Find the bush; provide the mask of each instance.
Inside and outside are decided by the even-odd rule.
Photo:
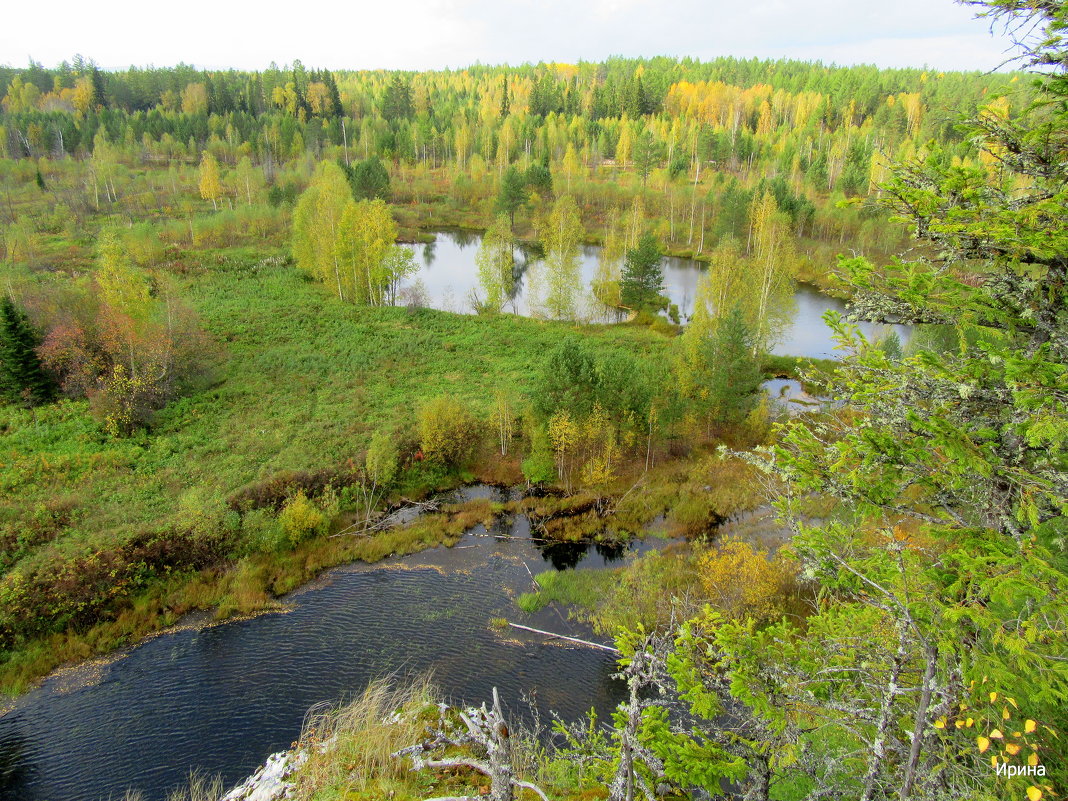
[[[165,251],[165,246],[159,235],[157,228],[152,223],[142,222],[134,225],[125,233],[124,240],[128,252],[135,264],[142,267],[153,266],[163,258]]]
[[[242,519],[242,533],[246,553],[267,553],[279,551],[288,545],[289,539],[278,518],[268,509],[258,509],[247,512]]]
[[[467,409],[458,401],[449,397],[438,397],[428,402],[420,411],[418,421],[421,448],[424,456],[429,461],[453,467],[459,466],[470,457],[478,440],[479,433],[477,422]]]
[[[757,550],[747,543],[731,538],[727,538],[700,557],[698,564],[701,583],[712,606],[730,616],[739,619],[752,618],[759,622],[773,621],[783,616],[788,610],[791,595],[796,595],[795,568],[778,555],[771,559],[765,550]]]
[[[247,486],[232,494],[227,502],[231,509],[240,513],[266,508],[278,511],[299,491],[309,498],[313,498],[323,494],[330,488],[337,490],[353,485],[357,478],[353,471],[343,468],[325,468],[313,472],[299,471],[284,471],[277,473],[262,481]]]
[[[295,546],[301,542],[315,535],[325,533],[330,521],[307,497],[302,490],[292,497],[283,508],[279,516],[279,521],[283,530],[291,545]]]

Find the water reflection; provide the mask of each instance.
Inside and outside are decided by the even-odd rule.
[[[468,231],[445,231],[437,234],[434,243],[414,245],[418,263],[424,265],[409,283],[419,282],[426,290],[428,304],[434,308],[465,313],[475,312],[474,296],[480,295],[475,257],[481,234]],[[830,330],[822,318],[829,309],[845,314],[845,303],[806,285],[798,285],[794,298],[796,308],[791,325],[785,331],[782,340],[771,349],[774,354],[834,358],[838,355]],[[678,308],[683,323],[692,315],[699,280],[705,269],[699,261],[667,256],[662,265],[665,294]],[[526,244],[516,249],[513,272],[514,286],[504,311],[524,315],[529,314],[526,293],[530,269],[544,256],[537,244]],[[579,272],[586,292],[579,303],[578,313],[581,318],[605,322],[616,320],[616,314],[606,311],[592,296],[588,289],[596,274],[601,249],[596,246],[582,246]],[[886,334],[892,327],[863,323],[859,326],[866,337],[876,339]],[[911,329],[906,326],[893,326],[903,345],[907,344]]]

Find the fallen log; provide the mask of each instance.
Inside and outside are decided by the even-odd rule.
[[[509,622],[509,626],[517,629],[571,642],[615,653],[621,653],[618,649],[614,647],[577,638],[538,629],[522,625]]]

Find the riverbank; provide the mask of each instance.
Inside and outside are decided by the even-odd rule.
[[[352,485],[375,431],[386,431],[399,446],[404,463],[392,496],[416,498],[475,479],[506,486],[524,481],[520,461],[531,448],[529,402],[546,354],[577,334],[596,354],[625,356],[643,369],[664,371],[671,362],[672,335],[640,325],[577,325],[505,315],[477,316],[407,308],[357,308],[340,303],[285,262],[278,250],[235,249],[190,251],[172,266],[176,290],[195,310],[215,344],[200,384],[156,414],[151,431],[120,439],[106,437],[84,401],[64,401],[29,411],[10,406],[0,409],[5,448],[0,463],[0,538],[2,544],[0,688],[17,694],[58,665],[100,655],[170,625],[193,609],[209,609],[222,618],[272,608],[275,598],[331,564],[443,542],[447,538],[408,533],[411,542],[343,547],[333,540],[288,544],[276,518],[282,500],[304,490],[330,520],[357,502]],[[417,413],[429,400],[444,396],[460,402],[479,425],[465,464],[447,467],[418,460]],[[687,439],[676,435],[632,447],[633,465],[679,460],[678,476],[690,470]],[[506,457],[491,430],[495,404],[504,397],[514,424]],[[714,519],[701,504],[680,500],[681,529],[707,526]],[[249,492],[271,494],[265,507],[235,505],[235,498]],[[621,470],[619,489],[602,488],[603,495],[622,494],[633,485],[634,469]],[[795,371],[800,361],[779,359],[768,364],[775,374]],[[561,535],[581,539],[588,514]],[[641,527],[640,514],[629,513],[636,521],[623,528],[631,535]],[[646,504],[664,514],[668,505],[655,498]],[[332,485],[334,497],[315,496]]]

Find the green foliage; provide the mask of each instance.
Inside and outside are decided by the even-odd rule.
[[[670,672],[700,722],[682,736],[665,728],[649,734],[653,749],[686,772],[742,767],[740,793],[766,799],[773,786],[789,787],[799,797],[839,796],[853,798],[1050,797],[1058,791],[1047,778],[996,776],[995,765],[1019,765],[1021,745],[1034,745],[1034,763],[1064,773],[1056,739],[1068,693],[1068,580],[1043,542],[1044,526],[1065,518],[1068,493],[1068,405],[1068,258],[1068,175],[1065,171],[1064,73],[1059,69],[1046,79],[1043,102],[1015,120],[995,101],[968,125],[988,157],[973,165],[958,164],[936,146],[898,169],[885,189],[891,207],[911,224],[932,255],[926,260],[877,268],[861,257],[842,261],[856,319],[948,325],[956,334],[955,346],[935,349],[871,347],[853,326],[831,313],[827,318],[850,357],[828,377],[844,406],[823,417],[787,422],[762,466],[785,489],[777,505],[797,529],[792,542],[806,579],[818,582],[821,602],[803,624],[788,620],[767,624],[768,613],[732,621],[710,611],[685,626]],[[1030,55],[1036,64],[1064,63],[1063,9],[1015,2],[985,5],[1013,27],[1044,29]],[[775,210],[766,193],[752,209],[758,267],[779,242]],[[1018,716],[1049,727],[1038,743],[1004,730]],[[828,498],[828,512],[813,521],[802,504],[816,495]],[[728,709],[733,722],[729,728],[715,722]]]
[[[647,413],[652,391],[652,379],[635,359],[617,351],[597,351],[582,339],[573,336],[567,338],[552,349],[545,358],[542,367],[537,375],[532,402],[534,410],[546,421],[556,411],[566,411],[577,417],[587,417],[597,405],[619,422],[640,425]]]
[[[16,306],[9,296],[4,296],[0,301],[0,399],[6,402],[29,406],[36,406],[53,400],[57,394],[54,380],[45,371],[36,350],[40,342],[37,332],[33,329],[25,312]]]
[[[483,237],[475,257],[480,285],[485,294],[484,309],[499,313],[506,302],[514,293],[515,286],[514,269],[514,239],[507,216],[503,213],[498,215]]]
[[[375,486],[382,487],[387,487],[396,479],[399,467],[399,457],[396,439],[395,435],[386,430],[377,430],[372,437],[365,458],[365,479]]]
[[[505,171],[501,178],[499,192],[497,200],[497,209],[501,212],[508,214],[510,223],[513,228],[515,224],[515,214],[527,202],[526,181],[518,169],[512,166]]]
[[[279,522],[291,545],[296,545],[310,537],[325,533],[330,521],[326,517],[305,495],[302,490],[286,503],[279,514]]]
[[[388,202],[391,196],[390,177],[385,165],[376,157],[372,157],[358,162],[350,167],[340,160],[338,163],[345,173],[353,195],[358,200],[362,199],[367,200],[380,199]]]
[[[663,278],[661,270],[662,248],[654,233],[645,233],[638,239],[637,246],[627,251],[622,272],[621,289],[622,304],[633,309],[660,309],[662,304]]]
[[[528,168],[524,176],[524,180],[527,187],[532,191],[544,198],[552,195],[553,189],[552,176],[546,159],[545,163],[536,162],[531,164]]]
[[[699,381],[704,385],[698,389],[702,401],[707,404],[713,418],[731,424],[740,422],[753,410],[759,397],[763,377],[758,360],[754,354],[754,345],[751,332],[744,320],[740,308],[736,306],[720,319],[713,336],[706,339],[703,355],[707,366],[701,373]]]

